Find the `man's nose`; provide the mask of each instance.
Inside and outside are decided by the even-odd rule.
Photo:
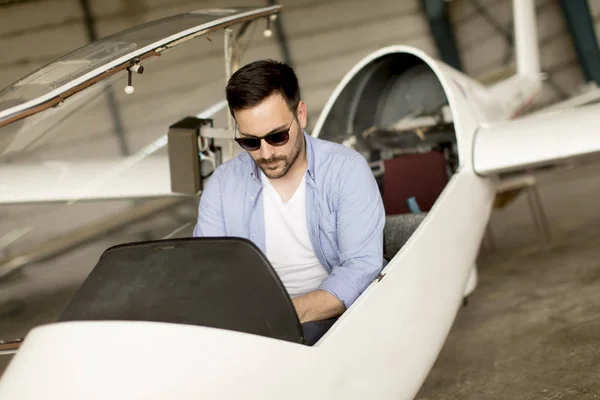
[[[261,140],[260,154],[261,158],[266,159],[270,159],[274,154],[274,149],[268,144],[263,140],[262,142]]]

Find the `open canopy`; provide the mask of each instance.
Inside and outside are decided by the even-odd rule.
[[[37,113],[55,105],[85,88],[133,65],[135,59],[143,60],[156,55],[185,41],[212,31],[245,21],[271,15],[280,11],[281,6],[276,5],[267,7],[251,7],[206,9],[168,17],[137,26],[94,42],[54,61],[18,81],[0,92],[0,127]]]

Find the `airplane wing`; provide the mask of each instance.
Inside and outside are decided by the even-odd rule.
[[[598,124],[600,120],[600,104],[594,104],[573,109],[569,109],[531,115],[515,120],[481,126],[476,134],[473,149],[473,166],[476,173],[487,176],[517,171],[531,168],[555,165],[572,159],[592,156],[600,154],[600,135],[598,131]]]
[[[81,200],[95,200],[160,197],[178,195],[171,192],[168,157],[156,155],[139,160],[133,165],[126,159],[108,159],[46,162],[40,163],[24,163],[4,164],[0,170],[0,204],[62,201],[73,202]]]
[[[537,114],[566,109],[570,108],[581,107],[586,105],[595,104],[600,102],[600,88],[597,87],[586,92],[568,99],[551,105],[540,110],[535,112]]]
[[[180,195],[171,191],[170,168],[168,156],[157,154],[168,145],[167,135],[163,135],[134,154],[124,158],[106,158],[90,160],[81,159],[67,160],[52,160],[41,162],[17,162],[0,164],[0,204],[44,202],[72,202],[84,200],[105,200],[175,196]],[[196,115],[197,118],[211,118],[226,107],[226,100],[218,102]]]

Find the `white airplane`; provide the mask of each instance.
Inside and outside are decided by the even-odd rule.
[[[229,263],[238,275],[251,264],[259,282],[246,285],[256,288],[265,283],[275,288],[271,301],[281,290],[263,258],[245,241],[170,241],[119,247],[105,254],[59,322],[34,328],[20,344],[4,344],[4,351],[18,351],[0,381],[0,399],[67,398],[126,398],[365,399],[407,399],[415,396],[429,372],[445,340],[464,296],[474,289],[476,278],[475,261],[490,214],[498,175],[590,157],[600,152],[600,137],[596,133],[600,109],[598,104],[519,117],[542,86],[533,0],[514,0],[517,75],[488,88],[416,49],[404,46],[386,47],[367,56],[346,74],[324,107],[312,135],[345,143],[367,153],[376,150],[386,152],[450,142],[459,162],[451,172],[451,178],[423,220],[378,277],[317,344],[307,347],[297,335],[298,324],[285,294],[271,304],[265,298],[257,311],[251,295],[243,294],[248,304],[237,304],[232,311],[218,301],[218,290],[235,286],[234,278],[203,288],[216,300],[211,304],[193,303],[214,319],[204,324],[176,322],[173,315],[130,321],[124,318],[101,318],[96,298],[106,301],[128,289],[127,277],[119,276],[109,258],[122,251],[142,249],[143,257],[161,256],[181,244],[191,258],[193,245],[213,247],[213,264]],[[179,195],[173,192],[196,192],[202,181],[199,164],[204,158],[215,165],[234,156],[236,150],[229,146],[234,131],[203,126],[201,121],[191,119],[172,128],[168,135],[130,158],[73,164],[65,172],[60,183],[44,187],[39,165],[14,161],[0,170],[3,203]],[[0,130],[5,154],[17,154],[43,137],[43,127],[34,120],[59,111],[109,75],[138,70],[145,60],[191,38],[250,19],[273,16],[281,10],[276,6],[246,10],[204,10],[168,20],[170,36],[153,39],[136,48],[118,37],[104,39],[55,64],[49,73],[34,74],[0,95],[0,101],[23,94],[0,111]],[[269,336],[263,326],[240,328],[235,313],[245,323],[272,306],[276,308]],[[161,177],[139,184],[141,177],[129,167],[142,163],[149,176]],[[97,64],[85,58],[95,48],[106,52]],[[157,149],[168,143],[170,157],[156,157]],[[132,295],[120,307],[140,304]],[[168,303],[160,290],[168,290],[156,285],[156,297]],[[185,299],[174,299],[183,314]],[[191,176],[186,182],[168,178],[172,177]],[[99,179],[88,182],[89,174],[99,174]],[[141,280],[146,272],[140,269],[135,276]],[[93,322],[80,317],[88,311]],[[231,260],[242,260],[243,268]],[[196,151],[203,153],[199,163]]]

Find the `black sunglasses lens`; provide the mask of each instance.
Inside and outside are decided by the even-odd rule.
[[[285,132],[279,132],[271,134],[266,137],[265,136],[265,141],[269,144],[275,146],[279,146],[284,144],[288,142],[289,136],[289,132],[287,131],[283,131]]]
[[[246,150],[252,151],[260,148],[260,139],[250,138],[237,138],[236,140],[240,146]]]
[[[289,131],[283,131],[270,134],[264,137],[264,139],[269,145],[276,146],[281,146],[287,143],[289,139]],[[261,145],[261,138],[234,138],[240,146],[246,150],[250,151],[254,151],[259,149]]]

